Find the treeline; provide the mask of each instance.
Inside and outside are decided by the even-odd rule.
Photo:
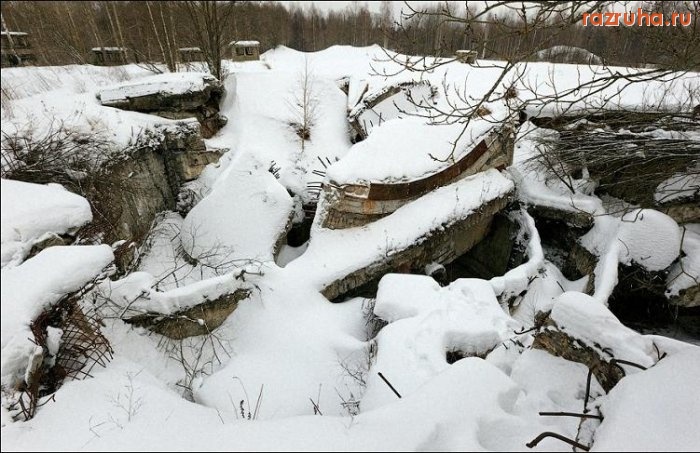
[[[397,2],[381,2],[381,13],[370,12],[366,3],[355,2],[344,10],[323,12],[312,4],[301,7],[295,4],[288,8],[277,2],[248,1],[232,4],[232,15],[223,31],[222,42],[253,39],[261,42],[261,51],[281,45],[305,51],[316,51],[338,44],[361,46],[377,44],[408,54],[449,56],[457,49],[476,49],[480,57],[502,59],[557,45],[565,45],[585,48],[611,64],[633,65],[673,61],[673,65],[695,65],[700,44],[697,40],[697,2],[645,2],[647,10],[680,11],[695,7],[691,27],[585,27],[580,24],[560,26],[554,22],[542,27],[528,27],[507,14],[500,17],[496,12],[475,22],[468,19],[474,12],[465,13],[462,2],[440,2],[415,15],[400,17],[397,11],[406,6]],[[28,32],[39,64],[89,63],[90,49],[94,47],[129,47],[143,61],[167,61],[177,59],[173,48],[200,46],[198,33],[186,6],[190,2],[172,1],[6,1],[2,3],[3,17],[9,30]],[[467,18],[463,21],[445,20],[445,13]]]

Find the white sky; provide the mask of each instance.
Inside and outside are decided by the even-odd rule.
[[[322,12],[335,11],[340,11],[355,3],[367,6],[371,13],[379,13],[380,9],[381,1],[281,1],[281,3],[287,5],[296,4],[306,8],[313,4]],[[640,2],[636,1],[622,1],[613,5],[613,10],[618,12],[631,11],[635,11]],[[398,19],[402,8],[406,8],[404,1],[392,1],[395,18]],[[444,3],[444,1],[408,1],[414,8],[419,9],[424,6],[433,3]],[[483,1],[473,1],[473,6],[478,8],[479,4],[489,3],[491,2]],[[465,3],[460,1],[458,4]]]
[[[296,4],[305,7],[315,4],[316,8],[323,12],[332,11],[340,11],[355,3],[362,5],[367,5],[368,9],[373,13],[379,13],[381,1],[296,1],[283,1],[280,3],[287,5]],[[405,4],[404,1],[393,1],[393,11],[397,19],[402,7],[405,8]],[[418,7],[425,4],[436,3],[443,3],[439,1],[410,1],[411,5]]]

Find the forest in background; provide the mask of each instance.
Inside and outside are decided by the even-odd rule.
[[[608,64],[634,66],[661,64],[676,69],[698,69],[697,47],[688,42],[689,36],[696,40],[698,2],[628,2],[630,11],[642,6],[646,11],[694,11],[693,22],[690,27],[587,27],[562,23],[559,28],[553,18],[545,28],[531,29],[514,15],[500,14],[497,8],[476,20],[468,19],[479,12],[473,1],[465,14],[464,2],[438,2],[429,6],[420,3],[420,11],[413,12],[402,2],[382,2],[380,13],[372,13],[365,2],[355,2],[343,10],[322,12],[314,4],[285,6],[277,1],[216,2],[231,9],[220,38],[222,42],[253,39],[260,41],[262,51],[281,45],[304,51],[316,51],[335,45],[366,46],[376,44],[410,55],[452,56],[457,49],[474,49],[482,58],[505,59],[512,55],[522,55],[556,45],[582,47],[599,56]],[[39,65],[58,65],[90,62],[89,53],[92,47],[112,46],[127,47],[134,51],[139,61],[160,62],[177,59],[177,47],[201,46],[201,37],[190,13],[193,6],[209,2],[163,1],[91,1],[87,2],[31,1],[4,1],[1,7],[8,30],[28,32]],[[601,2],[601,9],[610,8],[613,2]],[[455,16],[465,17],[462,21],[449,20]]]

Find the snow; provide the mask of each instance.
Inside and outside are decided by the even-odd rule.
[[[517,85],[520,98],[525,101],[527,115],[553,117],[561,114],[572,115],[593,111],[610,110],[675,112],[692,110],[694,102],[687,92],[700,89],[700,79],[697,72],[659,74],[657,70],[608,66],[562,64],[538,62],[521,63],[516,70],[525,74]]]
[[[105,88],[99,91],[98,98],[105,105],[127,100],[133,98],[155,94],[178,95],[193,92],[202,91],[210,83],[216,80],[213,76],[205,73],[189,72],[177,72],[175,73],[165,73],[142,78],[135,81],[126,82],[115,86]]]
[[[251,40],[242,40],[238,41],[233,41],[229,44],[238,47],[248,47],[259,46],[259,41]]]
[[[558,45],[538,51],[535,55],[538,61],[558,60],[564,63],[586,63],[599,65],[603,63],[603,59],[584,48],[573,46]]]
[[[254,163],[246,167],[233,168],[220,178],[210,194],[194,207],[183,221],[180,239],[184,249],[190,257],[201,260],[206,264],[214,266],[235,260],[248,260],[267,261],[272,260],[277,241],[284,232],[292,211],[292,200],[284,188],[267,169],[260,164]]]
[[[425,114],[428,108],[432,106],[434,97],[433,88],[427,81],[394,85],[388,85],[370,92],[365,92],[361,99],[356,101],[354,99],[358,94],[358,84],[351,81],[348,91],[348,106],[353,105],[348,116],[357,121],[368,135],[377,126],[391,119],[409,116],[413,114]],[[397,87],[401,89],[396,93],[387,97],[387,93]],[[385,97],[381,101],[376,102],[379,97]],[[353,93],[349,92],[351,86]]]
[[[649,271],[661,271],[667,269],[681,253],[681,233],[675,221],[663,213],[649,209],[629,209],[620,216],[607,215],[596,217],[594,227],[580,239],[581,245],[600,258],[595,270],[595,296],[605,304],[617,282],[617,268],[619,262],[628,265],[635,264]]]
[[[412,393],[430,379],[449,367],[445,357],[447,351],[457,351],[465,356],[483,356],[504,340],[516,325],[501,308],[489,283],[476,279],[461,279],[442,289],[431,277],[388,274],[380,281],[374,313],[389,323],[377,336],[377,356],[371,370],[362,403],[364,409],[377,407],[392,402],[396,397],[376,372],[383,372],[402,396]]]
[[[30,251],[33,245],[55,234],[65,234],[91,221],[92,215],[89,203],[85,198],[67,191],[58,184],[42,185],[4,179],[0,181],[1,192],[1,229],[2,267],[20,264]]]
[[[30,329],[30,323],[46,308],[57,302],[63,295],[77,290],[101,273],[103,269],[114,259],[110,246],[104,245],[97,246],[58,246],[48,248],[16,267],[2,269],[1,306],[1,314],[2,380],[3,386],[11,384],[17,373],[22,370],[36,345],[30,339],[34,337]]]
[[[337,415],[346,414],[339,398],[349,399],[361,393],[357,381],[344,371],[343,365],[354,368],[364,355],[366,338],[360,298],[341,305],[331,304],[312,287],[285,271],[274,266],[268,266],[261,269],[263,277],[249,276],[245,278],[252,288],[251,297],[241,302],[234,313],[219,330],[221,335],[233,337],[230,360],[210,376],[205,376],[200,385],[194,389],[195,399],[224,413],[236,412],[238,401],[243,400],[254,402],[260,389],[264,384],[264,401],[259,415],[261,419],[283,418],[298,415],[314,414],[309,398],[320,401],[324,415]]]
[[[677,224],[671,217],[658,211],[647,209],[639,209],[624,214],[621,218],[621,224],[617,239],[625,246],[620,255],[620,261],[625,264],[635,263],[651,271],[657,271],[665,269],[678,257],[681,246],[681,234]]]
[[[287,450],[337,451],[448,449],[481,450],[484,442],[495,437],[494,428],[483,429],[487,422],[504,422],[514,418],[507,412],[517,393],[516,387],[511,380],[497,369],[480,359],[466,359],[448,369],[414,395],[395,402],[389,406],[352,418],[306,416],[271,422],[237,420],[233,414],[221,413],[184,401],[159,383],[158,379],[128,361],[116,359],[107,370],[97,369],[95,379],[69,382],[62,390],[65,396],[50,405],[25,426],[41,429],[32,436],[22,436],[24,429],[15,423],[2,429],[5,448],[40,448],[60,438],[68,449],[112,450],[117,444],[126,450],[141,449],[146,443],[156,449],[226,450],[244,451]],[[77,399],[84,401],[83,410],[77,412],[71,402]],[[65,432],[75,432],[76,425],[82,429],[73,436],[65,436]],[[134,403],[130,406],[126,399],[130,393]],[[122,406],[115,405],[115,400],[121,400]],[[464,413],[465,406],[473,409]],[[155,424],[152,420],[166,421]]]
[[[384,122],[373,130],[367,139],[355,145],[347,156],[330,167],[327,172],[327,178],[334,184],[352,184],[372,182],[402,182],[415,180],[442,170],[463,157],[495,127],[493,123],[484,119],[471,122],[467,125],[459,123],[451,124],[430,124],[419,118],[398,118]],[[444,160],[454,152],[452,160]]]
[[[505,293],[510,296],[518,294],[527,289],[531,279],[536,277],[540,272],[544,265],[544,255],[541,244],[539,233],[535,225],[534,219],[523,209],[518,216],[522,224],[524,224],[529,238],[526,251],[528,261],[521,265],[508,271],[502,276],[495,277],[490,280],[496,294],[500,296]]]
[[[323,102],[314,102],[310,139],[302,143],[291,123],[299,122],[301,111],[296,102],[299,98],[304,74],[304,65],[298,71],[287,69],[273,71],[256,69],[256,65],[246,64],[225,82],[226,94],[221,105],[221,111],[229,120],[226,126],[214,137],[207,141],[208,146],[231,149],[230,157],[223,157],[217,170],[206,172],[201,179],[211,186],[232,161],[241,170],[246,170],[251,162],[259,162],[269,167],[273,163],[280,168],[279,177],[280,184],[306,201],[310,201],[312,197],[307,190],[307,183],[324,179],[313,174],[313,170],[325,170],[321,162],[333,162],[345,155],[351,146],[347,132],[345,96],[333,81],[320,77],[317,66],[309,63],[308,71],[310,99],[323,100]],[[247,154],[254,158],[244,158]]]
[[[660,183],[657,187],[654,196],[655,202],[662,204],[696,198],[700,197],[700,173],[688,174],[679,173],[674,175]]]
[[[135,78],[153,74],[146,69],[133,64],[132,65],[114,66],[75,65],[59,66],[30,66],[11,68],[2,68],[2,85],[11,101],[53,91],[58,90],[62,93],[86,93],[97,89],[97,88]],[[42,103],[38,98],[34,104]],[[3,103],[3,111],[8,105]],[[54,97],[61,93],[53,93]]]
[[[682,240],[682,249],[684,256],[676,263],[670,269],[667,279],[667,296],[673,296],[678,295],[680,291],[687,289],[700,284],[700,224],[687,224],[680,228]]]
[[[276,241],[302,202],[315,201],[307,186],[324,178],[316,170],[343,181],[408,181],[444,168],[428,155],[445,158],[464,124],[431,125],[427,119],[396,117],[372,129],[366,141],[350,144],[346,116],[360,102],[412,77],[394,73],[397,67],[378,46],[359,48],[338,46],[309,54],[278,46],[256,62],[223,62],[228,75],[220,110],[230,121],[206,146],[228,151],[194,183],[202,198],[186,217],[167,212],[158,223],[158,231],[134,272],[100,283],[96,290],[119,310],[104,319],[103,333],[114,348],[114,361],[91,372],[95,378],[66,382],[29,422],[14,422],[6,407],[2,409],[3,449],[136,450],[520,450],[540,432],[554,431],[601,449],[686,448],[699,444],[690,422],[698,418],[694,383],[699,359],[692,345],[662,337],[641,335],[625,327],[604,305],[615,283],[619,263],[636,263],[652,271],[670,268],[669,291],[690,283],[678,270],[697,269],[699,229],[687,224],[679,262],[681,228],[660,212],[631,208],[629,216],[609,215],[606,203],[594,196],[588,175],[573,181],[573,192],[528,159],[537,154],[536,135],[548,133],[526,121],[519,132],[514,164],[506,175],[493,169],[454,182],[406,204],[388,216],[364,226],[342,230],[323,229],[316,218],[309,241],[300,247],[283,246],[275,264]],[[522,227],[517,241],[526,248],[527,262],[491,280],[460,279],[443,288],[427,276],[390,274],[382,278],[376,300],[355,298],[334,305],[318,293],[334,281],[422,241],[425,237],[473,214],[485,203],[516,191],[521,203],[590,214],[596,225],[581,242],[599,257],[593,297],[583,294],[587,278],[570,282],[546,256],[536,224],[524,209],[510,215]],[[133,64],[115,68],[80,67],[2,69],[3,89],[13,94],[10,102],[3,101],[3,134],[34,127],[39,135],[56,119],[80,130],[100,131],[120,150],[140,132],[168,120],[101,106],[94,92],[129,79],[120,95],[204,83],[202,73],[154,76]],[[2,268],[2,381],[5,386],[21,376],[34,346],[27,325],[39,311],[95,278],[112,259],[111,248],[104,246],[51,247],[15,267]],[[680,85],[652,82],[617,92],[619,84],[602,90],[587,103],[552,102],[551,93],[608,71],[603,67],[529,63],[518,66],[525,76],[515,87],[535,112],[546,114],[571,107],[576,111],[601,104],[659,109],[688,104],[687,90],[699,84],[695,73],[684,76]],[[607,398],[594,379],[589,406],[607,417],[601,426],[569,417],[540,417],[539,411],[582,411],[587,367],[531,348],[534,333],[516,330],[533,326],[535,312],[548,310],[559,327],[601,353],[653,367],[646,371],[631,369]],[[166,316],[243,288],[251,293],[212,334],[173,341],[123,322],[117,318],[152,311]],[[422,78],[438,89],[437,108],[444,108],[461,85],[476,99],[490,89],[503,63],[483,60],[473,65],[428,58],[441,64]],[[293,124],[299,119],[298,96],[305,67],[311,77],[316,110],[309,140],[300,141]],[[473,120],[458,144],[463,153],[507,113],[502,102],[490,102],[491,117]],[[29,210],[25,227],[42,236],[44,218]],[[535,449],[570,451],[570,446],[549,438]],[[22,208],[49,197],[24,195],[10,200]],[[3,261],[6,226],[22,217],[5,215],[5,184],[3,180]],[[60,330],[48,332],[50,353],[60,344]],[[78,226],[78,214],[63,218],[66,231]],[[400,400],[379,377],[379,371],[402,393]],[[469,356],[448,365],[447,352]],[[52,205],[42,210],[52,216],[67,212]],[[337,87],[340,78],[348,80],[349,97]],[[493,94],[499,97],[511,80],[506,78]],[[670,355],[657,363],[656,345]],[[37,186],[44,190],[69,195],[55,186]],[[197,264],[185,259],[183,250],[198,258]]]
[[[648,370],[625,378],[611,391],[601,406],[601,411],[605,418],[595,434],[594,451],[695,451],[700,443],[700,433],[697,429],[697,421],[700,417],[700,389],[697,384],[697,378],[700,373],[700,348],[691,347],[670,355]]]
[[[528,121],[518,129],[514,149],[513,165],[508,170],[516,182],[518,197],[521,201],[529,205],[535,205],[553,208],[566,212],[575,213],[579,212],[591,214],[599,213],[601,209],[600,201],[594,197],[587,195],[585,190],[587,182],[582,180],[572,182],[577,190],[573,193],[562,181],[552,175],[536,158],[544,151],[539,141],[543,139],[552,139],[557,137],[557,132],[540,128]]]
[[[51,134],[82,134],[106,144],[105,150],[92,156],[97,164],[123,157],[125,150],[134,143],[143,131],[159,124],[174,124],[175,121],[149,115],[102,106],[94,95],[102,86],[129,79],[135,79],[151,73],[134,65],[105,68],[75,65],[64,67],[38,67],[4,68],[2,72],[2,84],[11,100],[2,104],[2,124],[3,140],[16,136],[40,141]],[[3,171],[9,157],[3,152]]]
[[[106,51],[111,52],[123,52],[128,51],[128,48],[120,47],[95,47],[91,49],[91,51],[96,52]]]
[[[381,259],[388,253],[395,253],[423,241],[426,235],[439,230],[474,213],[481,205],[510,194],[513,189],[513,182],[496,170],[492,169],[462,179],[434,191],[401,207],[391,214],[367,225],[353,228],[333,230],[322,228],[317,225],[312,231],[311,241],[307,250],[302,256],[288,264],[285,269],[297,273],[320,290],[335,280]],[[341,255],[344,260],[337,260]]]
[[[646,367],[654,364],[655,351],[652,342],[636,332],[624,326],[604,305],[599,303],[593,297],[577,292],[565,292],[557,298],[552,309],[551,318],[563,332],[582,341],[589,346],[595,349],[604,350],[615,358],[630,361]]]

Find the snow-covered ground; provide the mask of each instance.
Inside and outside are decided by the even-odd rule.
[[[165,212],[135,271],[112,281],[103,279],[94,292],[122,313],[152,311],[168,315],[242,288],[251,293],[212,334],[174,341],[107,316],[103,332],[115,351],[111,363],[93,369],[91,379],[67,381],[30,421],[15,421],[11,388],[24,377],[27,361],[36,352],[29,323],[44,309],[99,276],[114,258],[108,245],[50,247],[27,260],[32,245],[51,234],[64,234],[92,220],[88,201],[57,186],[2,180],[2,450],[58,449],[63,450],[521,450],[540,433],[550,430],[598,449],[694,450],[700,443],[700,434],[691,424],[700,418],[699,347],[676,340],[638,333],[624,326],[606,306],[622,262],[654,271],[670,268],[669,291],[676,293],[696,281],[700,254],[698,225],[680,226],[664,213],[635,209],[623,215],[610,215],[584,175],[569,188],[532,163],[538,135],[552,134],[527,122],[518,130],[513,166],[503,173],[492,169],[451,183],[399,208],[389,216],[362,227],[331,231],[314,222],[309,242],[295,251],[288,247],[276,257],[278,241],[292,219],[300,220],[302,204],[315,201],[311,183],[326,181],[408,181],[442,169],[451,150],[467,148],[508,115],[506,100],[488,102],[489,114],[467,125],[439,118],[395,118],[372,127],[367,140],[352,145],[346,116],[364,95],[421,75],[405,73],[379,47],[357,48],[339,46],[308,54],[282,47],[264,53],[262,62],[226,63],[225,95],[220,106],[229,123],[205,144],[228,151],[195,181],[204,197],[185,217]],[[427,235],[478,211],[480,205],[514,191],[520,203],[591,214],[595,224],[580,244],[598,258],[593,296],[583,294],[588,278],[570,282],[545,255],[535,222],[525,209],[512,213],[525,254],[524,263],[491,280],[459,279],[442,288],[428,276],[389,274],[381,279],[376,299],[353,298],[334,305],[318,292],[333,281],[422,240]],[[2,133],[28,131],[38,136],[58,121],[79,129],[103,134],[119,149],[128,145],[144,129],[170,120],[101,106],[95,95],[104,88],[127,80],[136,90],[153,83],[181,91],[202,80],[201,75],[156,76],[137,66],[107,68],[75,67],[3,69],[2,85],[12,87],[13,98],[2,102]],[[513,84],[530,113],[545,114],[594,106],[667,109],[698,102],[683,96],[689,86],[700,86],[698,74],[690,74],[673,83],[655,80],[624,88],[616,82],[580,103],[576,92],[560,103],[549,97],[585,80],[595,80],[625,68],[526,63],[494,90],[494,100]],[[588,367],[532,347],[538,312],[551,310],[551,321],[591,349],[648,367],[647,372],[625,366],[626,375],[608,395],[594,378],[587,407],[605,420],[541,416],[539,412],[583,412]],[[436,90],[435,109],[449,109],[464,88],[475,99],[488,92],[501,71],[502,62],[481,61],[474,66],[451,62],[421,74]],[[310,95],[309,137],[299,136],[304,86]],[[548,437],[534,449],[570,451],[569,445]],[[338,85],[341,78],[349,79],[347,96]]]

